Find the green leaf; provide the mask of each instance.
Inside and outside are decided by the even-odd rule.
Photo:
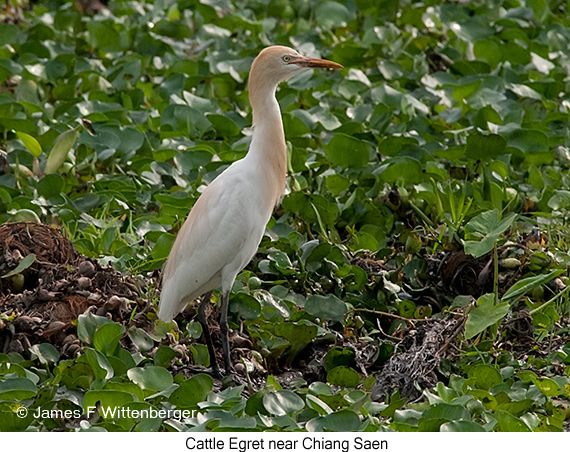
[[[36,260],[36,254],[32,253],[24,257],[19,263],[16,268],[12,270],[4,275],[2,275],[2,278],[6,278],[21,273],[32,265]]]
[[[86,392],[83,401],[83,408],[85,413],[92,414],[98,405],[99,403],[99,411],[104,419],[108,419],[121,417],[117,410],[129,403],[134,401],[133,395],[127,392],[121,391],[102,389],[104,390],[91,390]]]
[[[360,418],[354,411],[345,409],[325,416],[314,418],[306,423],[305,427],[308,432],[352,432],[357,431],[360,426]]]
[[[298,353],[304,349],[317,335],[318,329],[316,325],[306,321],[301,321],[297,323],[287,322],[278,323],[275,328],[275,334],[285,338],[291,345],[288,355],[288,362],[291,363]]]
[[[326,320],[341,321],[348,310],[346,304],[342,301],[332,294],[326,296],[316,295],[312,295],[307,298],[305,305],[306,312],[316,317]]]
[[[499,212],[496,208],[492,210],[483,212],[475,217],[466,224],[465,229],[465,241],[464,245],[466,253],[476,257],[480,257],[491,251],[500,235],[508,229],[514,221],[517,215],[515,213],[511,213],[501,220],[499,220]],[[479,239],[479,241],[472,240]]]
[[[556,397],[562,394],[564,390],[560,386],[555,380],[548,378],[540,378],[542,379],[535,380],[534,383],[546,397]]]
[[[87,313],[79,315],[78,318],[77,331],[79,339],[83,342],[89,344],[93,344],[93,338],[97,329],[102,325],[113,322],[111,320],[105,317],[97,316],[87,311]]]
[[[508,138],[508,144],[509,148],[513,148],[519,151],[526,162],[533,164],[542,164],[552,162],[555,157],[555,152],[550,150],[549,140],[547,135],[541,131],[528,129],[517,129]]]
[[[278,416],[291,416],[305,407],[304,400],[292,391],[288,390],[279,390],[281,391],[270,392],[264,395],[263,400],[263,407],[271,414]]]
[[[38,157],[41,155],[42,151],[41,145],[39,143],[34,137],[23,132],[16,131],[16,135],[22,142],[31,153],[34,157]]]
[[[474,422],[467,420],[453,420],[445,423],[440,426],[440,431],[443,432],[485,432],[486,430],[480,425]]]
[[[52,344],[46,343],[36,344],[30,347],[30,351],[37,356],[41,364],[46,365],[50,363],[56,363],[59,361],[60,355],[58,351]]]
[[[500,431],[505,432],[529,432],[531,431],[527,424],[519,418],[514,416],[507,412],[503,411],[497,411],[494,415],[498,422],[498,426]]]
[[[545,284],[563,274],[565,270],[553,270],[547,274],[543,274],[532,277],[528,277],[518,281],[512,286],[506,292],[501,299],[504,302],[516,301],[524,294],[541,285]]]
[[[72,148],[77,140],[79,133],[77,129],[70,129],[58,136],[49,154],[46,162],[45,171],[46,174],[56,173],[63,164]]]
[[[324,148],[326,158],[334,165],[346,168],[357,168],[365,166],[368,162],[370,158],[371,146],[366,142],[345,134],[337,133]]]
[[[85,359],[92,369],[96,378],[102,380],[111,379],[114,375],[114,370],[113,368],[107,359],[103,354],[96,350],[91,348],[84,348],[83,351]]]
[[[134,383],[138,385],[143,389],[151,390],[157,392],[162,391],[171,386],[173,382],[173,378],[170,372],[166,369],[162,367],[150,366],[151,367],[139,368],[133,368],[128,370],[127,373],[128,378]]]
[[[356,387],[360,382],[360,378],[358,373],[353,369],[349,367],[343,366],[337,366],[327,373],[327,382],[333,385],[345,387]]]
[[[213,387],[213,379],[209,375],[199,374],[187,380],[183,381],[175,391],[171,395],[168,400],[174,405],[181,408],[191,408],[196,407],[198,403],[204,401]]]
[[[29,378],[9,378],[4,380],[0,380],[0,400],[14,399],[19,400],[29,399],[35,396],[37,392],[36,386]]]
[[[125,328],[123,326],[113,322],[114,323],[109,322],[99,326],[93,336],[93,347],[105,355],[113,355],[118,346],[120,340],[125,332]]]
[[[328,372],[335,367],[340,366],[347,366],[349,367],[354,364],[355,356],[355,352],[351,349],[335,346],[330,349],[325,356],[323,360],[323,365],[326,372]]]
[[[486,135],[476,134],[478,135],[471,135],[467,136],[466,154],[467,157],[478,160],[484,160],[493,159],[504,153],[507,143],[505,139],[501,136],[496,134]]]
[[[490,365],[484,364],[479,364],[474,366],[469,369],[468,374],[469,378],[474,380],[475,386],[480,389],[487,390],[503,381],[502,377],[498,370],[494,367]]]
[[[487,328],[501,320],[507,313],[509,311],[510,305],[505,302],[497,304],[494,303],[494,294],[485,294],[478,299],[477,306],[472,309],[469,314],[465,326],[465,338],[470,339],[482,332]]]
[[[138,350],[144,353],[150,351],[154,346],[154,341],[147,332],[139,328],[134,327],[128,331],[128,335],[131,340]]]

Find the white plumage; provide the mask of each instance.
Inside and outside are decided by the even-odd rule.
[[[219,372],[205,316],[204,308],[212,290],[222,287],[222,306],[220,324],[226,371],[231,372],[228,340],[227,313],[230,291],[237,275],[255,255],[268,221],[285,188],[287,160],[285,139],[279,105],[275,97],[276,86],[304,69],[316,67],[331,68],[341,68],[339,64],[324,60],[303,57],[294,50],[284,46],[272,46],[263,50],[253,62],[249,80],[249,96],[253,112],[253,136],[248,154],[242,159],[233,163],[208,186],[193,207],[178,235],[168,258],[164,273],[158,315],[161,320],[169,322],[191,302],[202,295],[208,294],[207,299],[203,299],[198,314],[198,318],[203,328],[210,355],[211,364],[215,374]]]

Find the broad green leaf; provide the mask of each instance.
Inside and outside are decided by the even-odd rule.
[[[504,153],[507,142],[502,136],[494,134],[486,135],[476,134],[478,135],[469,135],[467,139],[466,152],[466,156],[473,159],[482,160],[492,159]]]
[[[440,430],[442,432],[484,432],[486,431],[481,425],[471,421],[467,420],[452,420],[454,421],[447,422],[441,425]]]
[[[346,387],[356,387],[360,382],[360,378],[358,373],[353,369],[349,367],[343,366],[337,366],[330,370],[327,374],[327,382],[332,385]]]
[[[531,431],[527,424],[519,418],[512,415],[504,411],[497,411],[494,415],[498,422],[496,430],[504,432],[527,432]]]
[[[323,360],[323,365],[326,371],[328,372],[335,367],[340,366],[350,366],[354,364],[355,356],[355,352],[348,348],[343,348],[335,346],[328,351]]]
[[[469,378],[474,380],[476,387],[480,389],[487,390],[503,381],[503,379],[500,374],[498,370],[494,367],[490,365],[484,364],[479,364],[470,368],[468,372]]]
[[[170,372],[166,369],[162,367],[152,366],[142,368],[138,367],[127,370],[127,375],[130,380],[138,385],[143,389],[146,389],[158,392],[162,391],[171,386],[173,382],[173,378]]]
[[[37,392],[36,386],[29,378],[9,378],[4,380],[0,380],[0,400],[14,399],[19,400],[29,399],[35,396]]]
[[[90,348],[84,348],[83,351],[85,360],[91,367],[96,378],[102,380],[106,380],[112,378],[114,375],[114,370],[113,368],[105,356],[100,352],[94,349]]]
[[[139,328],[133,328],[128,331],[128,335],[131,340],[138,350],[144,353],[150,351],[154,346],[154,341],[147,332]]]
[[[125,329],[123,326],[113,322],[114,323],[107,323],[99,326],[93,336],[93,347],[105,355],[113,355],[119,344],[119,341],[125,333]]]
[[[198,403],[204,401],[213,387],[213,379],[209,375],[203,374],[198,374],[187,380],[184,380],[174,392],[169,397],[169,402],[178,407],[183,408],[191,408],[196,407]]]
[[[275,334],[285,338],[291,345],[288,355],[288,362],[291,363],[298,353],[306,347],[317,335],[318,330],[317,326],[307,321],[301,321],[297,323],[289,322],[281,322],[276,325],[275,330]]]
[[[476,257],[481,257],[492,250],[500,235],[508,229],[512,224],[517,216],[515,213],[511,213],[501,220],[499,220],[499,211],[496,209],[483,212],[468,222],[465,227],[465,252]]]
[[[326,296],[316,295],[312,295],[307,298],[305,305],[305,310],[310,314],[325,320],[341,321],[348,310],[345,303],[332,294]]]
[[[46,162],[45,171],[46,174],[56,173],[66,160],[70,150],[71,150],[77,140],[79,133],[78,129],[70,129],[58,136],[49,154]]]
[[[56,348],[52,344],[46,343],[36,344],[31,347],[30,351],[37,356],[41,364],[46,365],[50,363],[58,363],[60,356],[60,354]]]
[[[338,132],[324,148],[326,157],[333,165],[348,168],[356,168],[365,166],[368,162],[370,157],[371,147],[367,142],[358,139]]]
[[[99,413],[106,419],[118,418],[122,415],[116,410],[120,410],[125,405],[134,401],[133,395],[124,391],[108,390],[103,389],[101,390],[91,390],[86,392],[83,401],[83,409],[86,414],[93,415],[98,406]]]
[[[548,378],[542,378],[533,382],[541,391],[545,396],[550,397],[556,397],[562,394],[563,390],[557,382],[552,379]]]
[[[79,339],[85,343],[89,344],[93,344],[93,338],[97,329],[102,325],[113,322],[111,320],[105,317],[97,316],[90,312],[79,315],[78,319],[77,330],[78,335]]]
[[[264,395],[263,400],[263,405],[268,412],[276,416],[290,416],[303,409],[305,406],[303,399],[292,391],[288,390],[279,390],[281,391],[270,392]]]
[[[311,419],[305,426],[306,430],[310,432],[352,432],[357,431],[360,425],[360,420],[357,414],[353,411],[345,409],[340,411],[332,413],[328,415]]]
[[[23,132],[16,131],[16,135],[22,142],[31,153],[34,157],[38,157],[41,155],[42,151],[41,145],[39,143],[34,137]]]
[[[497,304],[494,301],[494,294],[485,294],[478,299],[477,304],[469,313],[465,326],[465,338],[470,339],[474,337],[485,330],[485,329],[501,320],[506,315],[510,308],[509,304],[505,302]]]

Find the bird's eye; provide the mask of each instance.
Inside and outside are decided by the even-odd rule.
[[[285,62],[289,62],[290,60],[290,56],[286,55],[285,54],[282,58],[283,61]]]

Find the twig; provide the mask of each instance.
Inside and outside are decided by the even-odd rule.
[[[382,311],[378,311],[370,309],[364,308],[354,308],[354,311],[358,311],[365,312],[373,314],[381,315],[401,320],[406,322],[409,326],[413,327],[414,326],[414,322],[429,320],[427,319],[411,319],[407,318],[394,314],[389,313]]]

